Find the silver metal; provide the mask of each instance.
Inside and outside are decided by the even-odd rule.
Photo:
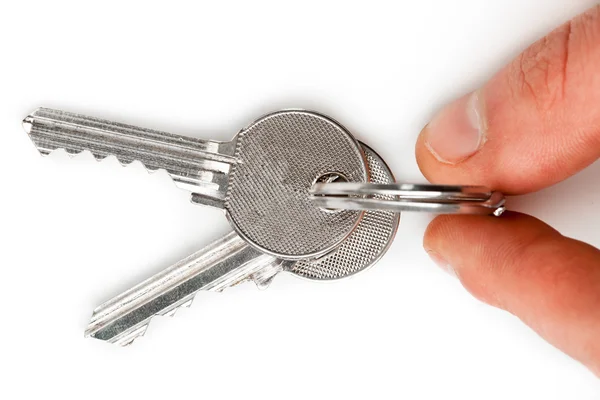
[[[264,116],[239,132],[231,142],[219,142],[196,139],[41,107],[22,121],[25,129],[40,152],[45,155],[56,149],[62,148],[72,155],[88,150],[99,160],[113,154],[123,165],[139,159],[149,170],[165,169],[178,186],[192,193],[192,202],[223,208],[233,229],[257,249],[281,258],[298,259],[323,255],[340,245],[354,229],[362,217],[362,212],[354,210],[331,213],[318,207],[309,200],[308,191],[318,177],[329,172],[340,172],[351,182],[367,182],[368,177],[364,159],[358,143],[341,125],[329,118],[314,112],[295,110],[280,111]]]
[[[401,214],[389,211],[372,210],[365,212],[357,227],[347,239],[332,253],[314,260],[300,260],[296,262],[292,271],[295,275],[314,280],[335,280],[347,277],[363,271],[376,263],[385,253],[391,244],[397,230]],[[361,144],[367,159],[367,164],[370,175],[370,182],[374,184],[384,184],[394,182],[394,176],[384,160],[372,149],[363,143]],[[377,196],[382,199],[387,196]]]
[[[328,280],[345,278],[371,267],[383,256],[393,241],[401,214],[385,211],[368,211],[355,230],[334,252],[313,260],[285,261],[262,253],[250,246],[241,238],[233,232],[100,306],[94,312],[85,335],[126,346],[145,332],[154,315],[173,315],[181,306],[189,306],[197,292],[201,290],[221,291],[228,287],[247,281],[254,281],[259,288],[266,288],[278,272],[286,271],[302,277],[314,280]],[[372,183],[393,182],[393,177],[387,166],[373,150],[362,144],[367,159]]]
[[[152,317],[156,315],[173,315],[182,306],[190,306],[198,290],[210,290],[219,291],[248,279],[256,279],[260,286],[267,285],[271,277],[284,268],[289,262],[264,254],[250,246],[233,231],[221,239],[125,292],[119,295],[95,309],[91,320],[84,335],[126,346],[144,334]]]
[[[491,214],[499,216],[505,211],[504,205],[505,199],[501,193],[491,191],[485,187],[475,186],[463,186],[399,184],[345,183],[316,183],[310,191],[310,199],[319,206],[331,209],[371,210],[402,211],[420,211],[444,214],[479,214],[486,215]],[[387,198],[382,198],[378,196],[387,196]]]
[[[221,142],[198,139],[119,123],[48,108],[38,108],[23,120],[24,128],[41,154],[46,155],[57,149],[64,149],[67,153],[74,155],[86,150],[91,152],[98,161],[110,156],[115,156],[124,166],[138,160],[149,170],[164,169],[171,177],[177,186],[183,189],[210,198],[214,205],[223,203],[228,183],[228,175],[232,165],[239,161],[235,156],[235,142]]]

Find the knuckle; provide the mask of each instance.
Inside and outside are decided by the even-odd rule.
[[[570,54],[570,44],[572,33],[572,23],[570,22],[531,46],[520,55],[512,64],[510,68],[509,78],[513,82],[509,82],[514,96],[520,100],[531,101],[541,112],[552,108],[555,104],[563,99],[568,78],[568,69]]]
[[[600,4],[573,20],[568,22],[531,46],[520,55],[509,67],[508,83],[514,97],[522,101],[530,101],[541,111],[546,111],[552,108],[555,104],[564,102],[571,91],[576,92],[585,77],[595,76],[600,58]]]

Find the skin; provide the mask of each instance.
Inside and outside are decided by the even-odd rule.
[[[456,118],[440,118],[422,131],[416,145],[416,155],[420,169],[429,181],[442,184],[464,183],[487,186],[508,194],[523,194],[539,190],[564,180],[600,158],[600,5],[562,26],[530,47],[476,92],[481,110],[481,124],[486,132],[476,152],[464,158],[449,162],[442,159],[427,145],[432,129],[458,129],[462,124],[453,122]],[[581,242],[565,237],[543,222],[525,214],[507,213],[500,218],[473,216],[440,216],[429,225],[424,238],[424,247],[436,262],[454,273],[469,292],[482,301],[514,314],[550,343],[584,364],[600,378],[600,250]],[[449,114],[461,112],[464,97],[440,112]]]

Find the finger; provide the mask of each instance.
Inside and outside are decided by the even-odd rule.
[[[479,299],[489,304],[506,310],[517,316],[547,340],[571,356],[581,361],[600,376],[600,251],[584,243],[565,237],[544,223],[532,217],[516,213],[508,213],[501,218],[466,216],[442,216],[435,219],[428,228],[424,240],[424,246],[434,260],[441,266],[458,277],[466,289]]]
[[[563,26],[532,46],[494,77],[482,88],[454,102],[441,111],[422,132],[416,146],[417,161],[424,175],[432,182],[451,184],[473,184],[486,185],[509,194],[516,194],[534,191],[563,180],[591,163],[600,156],[600,59],[600,5]]]

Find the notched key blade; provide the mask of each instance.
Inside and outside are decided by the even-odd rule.
[[[128,345],[144,333],[154,315],[174,315],[180,307],[189,307],[198,291],[202,290],[219,291],[256,277],[271,278],[290,263],[262,253],[251,247],[235,233],[231,233],[219,240],[103,304],[94,310],[91,321],[86,330],[85,336],[121,345]]]
[[[98,161],[112,155],[124,166],[128,165],[137,160],[141,162],[149,172],[164,169],[171,177],[177,186],[192,193],[199,193],[206,197],[215,198],[216,205],[223,200],[231,166],[238,162],[234,155],[236,142],[220,142],[203,140],[109,121],[53,109],[38,108],[23,120],[24,129],[40,153],[45,156],[58,149],[63,149],[72,156],[88,150]]]
[[[113,338],[112,343],[125,347],[131,344],[138,338],[143,336],[148,328],[149,324],[145,324],[137,328],[133,329],[126,332],[122,335],[118,337]]]

